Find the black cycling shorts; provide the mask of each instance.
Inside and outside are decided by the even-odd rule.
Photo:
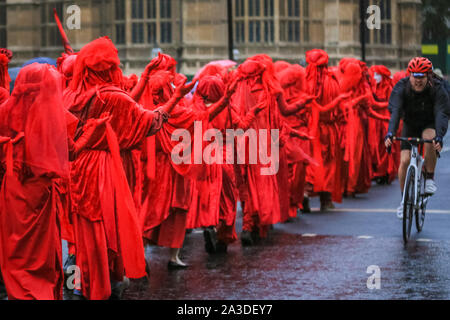
[[[402,136],[403,137],[413,137],[422,138],[422,134],[425,129],[435,129],[435,127],[434,123],[422,126],[419,126],[415,127],[409,126],[405,123],[403,123]],[[402,141],[401,142],[401,150],[411,150],[411,146],[408,142]]]

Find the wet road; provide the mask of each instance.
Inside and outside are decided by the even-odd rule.
[[[189,266],[187,270],[167,271],[167,264],[169,253],[167,248],[147,247],[146,253],[150,266],[150,277],[149,281],[133,280],[129,289],[124,294],[123,299],[196,299],[201,300],[216,299],[220,300],[251,299],[450,299],[450,201],[450,151],[442,154],[437,167],[436,181],[439,189],[430,201],[423,231],[419,233],[413,228],[411,241],[405,247],[402,240],[401,221],[395,217],[395,212],[400,200],[398,181],[388,186],[373,185],[368,194],[346,199],[334,210],[326,213],[318,213],[318,199],[312,199],[313,213],[302,214],[289,223],[276,225],[267,239],[252,247],[242,247],[239,241],[229,246],[227,254],[209,255],[205,252],[202,231],[195,231],[187,236],[181,257]],[[238,235],[241,229],[241,218],[239,214],[238,223]],[[372,279],[379,275],[377,280]]]

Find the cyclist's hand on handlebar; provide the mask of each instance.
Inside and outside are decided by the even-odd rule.
[[[442,149],[443,144],[443,140],[442,137],[438,137],[438,136],[433,139],[433,146],[436,151],[440,153]]]
[[[390,148],[392,146],[393,134],[389,132],[388,132],[386,136],[385,137],[385,144],[386,148]]]

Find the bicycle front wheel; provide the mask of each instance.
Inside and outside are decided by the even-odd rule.
[[[405,244],[407,243],[410,237],[412,223],[414,210],[414,195],[415,171],[412,169],[408,170],[405,182],[405,186],[404,191],[405,189],[403,208],[403,239]]]
[[[426,179],[425,174],[422,170],[421,177],[419,193],[419,208],[415,211],[416,217],[416,228],[419,233],[423,228],[425,218],[425,214],[427,202],[429,197],[425,192],[425,187]]]

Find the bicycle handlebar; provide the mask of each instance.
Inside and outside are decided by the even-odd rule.
[[[409,143],[412,145],[413,143],[417,144],[432,143],[435,141],[432,139],[425,139],[414,137],[399,137],[393,136],[392,139],[393,141],[397,140],[400,141],[404,141]],[[388,154],[392,153],[391,152],[391,147],[388,147],[387,150]],[[436,151],[438,159],[440,157],[440,153],[437,151]]]
[[[393,136],[393,140],[405,141],[405,142],[421,144],[426,143],[433,143],[434,140],[430,139],[425,139],[413,137],[399,137]]]

